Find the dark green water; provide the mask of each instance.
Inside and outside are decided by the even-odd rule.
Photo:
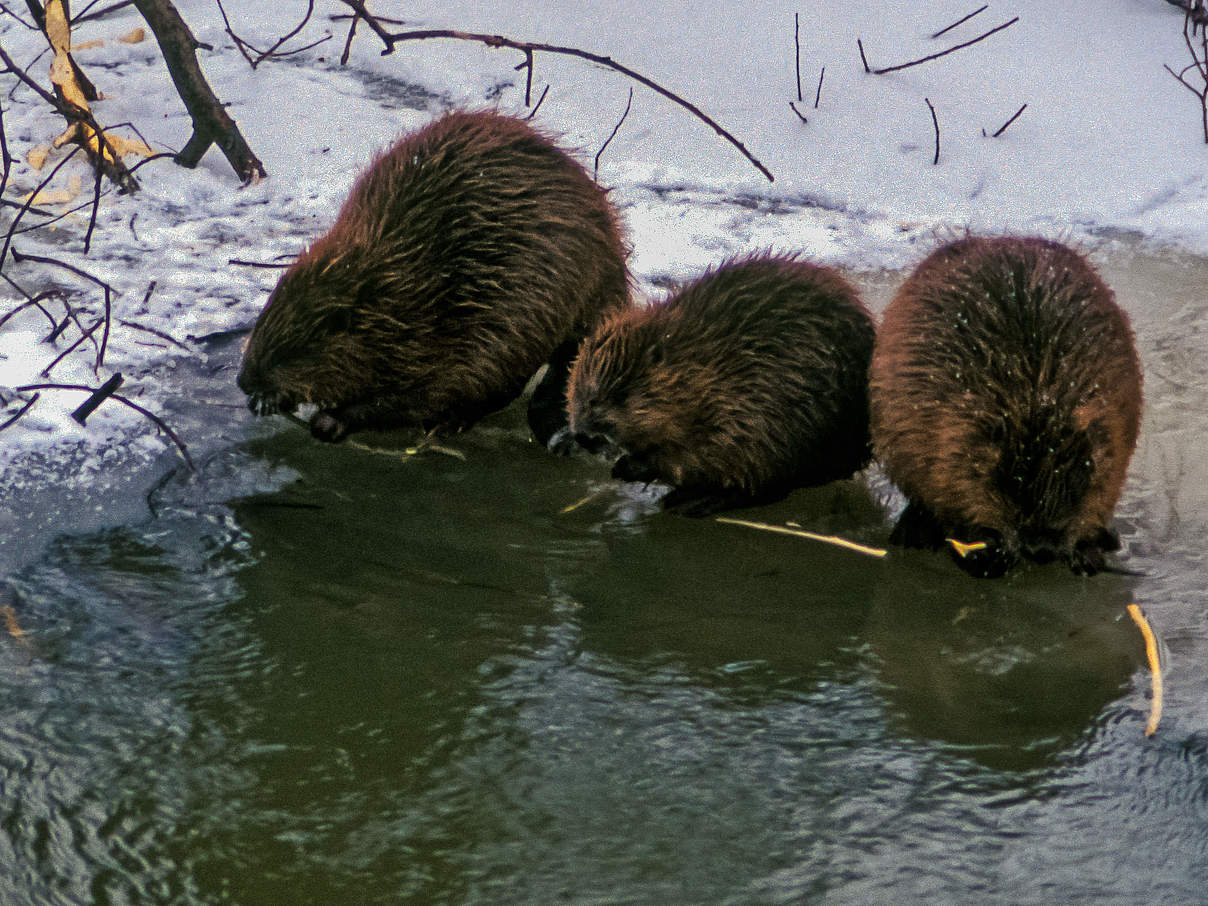
[[[1032,569],[996,583],[967,579],[942,558],[902,554],[879,560],[795,538],[659,514],[652,495],[613,484],[595,461],[553,459],[527,442],[518,409],[503,413],[440,450],[399,458],[407,437],[365,437],[367,448],[319,446],[294,427],[239,418],[193,476],[172,475],[150,494],[150,510],[118,527],[59,536],[0,584],[0,596],[25,634],[0,637],[0,903],[557,903],[1204,902],[1208,888],[1208,690],[1199,668],[1208,652],[1202,546],[1208,511],[1202,476],[1208,415],[1202,355],[1204,264],[1105,245],[1100,260],[1134,318],[1147,371],[1146,429],[1120,515],[1127,565],[1146,574],[1078,579],[1056,568]],[[882,544],[887,533],[883,485],[874,477],[809,491],[743,516]],[[1168,665],[1166,714],[1156,735],[1145,738],[1149,681],[1141,639],[1123,608],[1140,601],[1162,637]],[[892,277],[867,280],[881,298]]]

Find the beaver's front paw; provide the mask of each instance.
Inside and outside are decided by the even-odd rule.
[[[330,412],[326,411],[319,411],[312,418],[310,422],[310,430],[313,437],[323,442],[335,443],[344,439],[349,432],[346,424]]]

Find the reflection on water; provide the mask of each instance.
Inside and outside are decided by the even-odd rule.
[[[1104,245],[1100,260],[1134,318],[1147,371],[1146,429],[1121,514],[1127,564],[1144,575],[1078,578],[1057,567],[1029,569],[998,583],[967,579],[940,556],[897,553],[884,560],[736,526],[662,516],[651,493],[614,485],[597,462],[551,458],[526,441],[519,408],[501,414],[441,451],[400,458],[409,438],[366,437],[368,448],[319,446],[291,427],[220,449],[195,477],[176,476],[153,494],[154,519],[102,532],[63,537],[0,588],[23,634],[0,643],[0,860],[0,902],[365,903],[430,902],[1113,902],[1202,898],[1208,842],[1208,691],[1196,668],[1208,653],[1200,543],[1208,507],[1194,466],[1203,460],[1208,403],[1199,348],[1205,264]],[[888,532],[876,475],[794,494],[756,517],[879,544]],[[1141,640],[1123,607],[1142,602],[1166,644],[1171,668],[1166,719],[1155,738],[1144,738],[1148,683]],[[879,276],[878,308],[893,281]]]

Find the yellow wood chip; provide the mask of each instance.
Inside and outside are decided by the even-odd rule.
[[[51,146],[43,144],[32,148],[26,153],[25,158],[27,164],[36,171],[40,171],[45,165],[51,150]]]
[[[100,39],[94,39],[71,45],[71,51],[76,51],[100,47],[104,45],[104,41]]]
[[[140,43],[146,39],[146,31],[142,27],[138,27],[119,37],[120,41],[130,44]]]

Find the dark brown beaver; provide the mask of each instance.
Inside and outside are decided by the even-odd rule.
[[[1037,238],[966,238],[938,248],[906,280],[885,312],[871,367],[872,436],[876,455],[910,503],[893,531],[896,544],[937,548],[948,538],[987,545],[963,556],[954,544],[960,566],[976,575],[1001,575],[1022,556],[1040,562],[1060,558],[1081,574],[1103,569],[1105,551],[1118,549],[1119,541],[1108,528],[1138,435],[1142,401],[1140,368],[1128,319],[1115,302],[1112,293],[1081,255],[1060,243]]]
[[[625,452],[613,468],[613,476],[632,481],[660,481],[673,485],[662,506],[691,516],[776,499],[798,486],[818,484],[850,475],[869,461],[867,371],[874,340],[874,325],[853,288],[834,271],[786,256],[761,255],[726,263],[694,281],[663,303],[611,316],[583,345],[573,367],[568,394],[571,430],[589,449],[605,441]]]
[[[259,415],[292,410],[304,402],[320,407],[310,424],[314,436],[332,442],[360,429],[418,425],[444,433],[462,429],[518,396],[536,370],[552,357],[555,364],[532,398],[529,421],[542,444],[565,422],[565,381],[576,346],[603,315],[627,304],[629,286],[618,220],[607,198],[575,160],[524,121],[493,113],[457,113],[440,118],[383,152],[358,179],[329,233],[315,241],[283,275],[252,331],[238,383]]]

